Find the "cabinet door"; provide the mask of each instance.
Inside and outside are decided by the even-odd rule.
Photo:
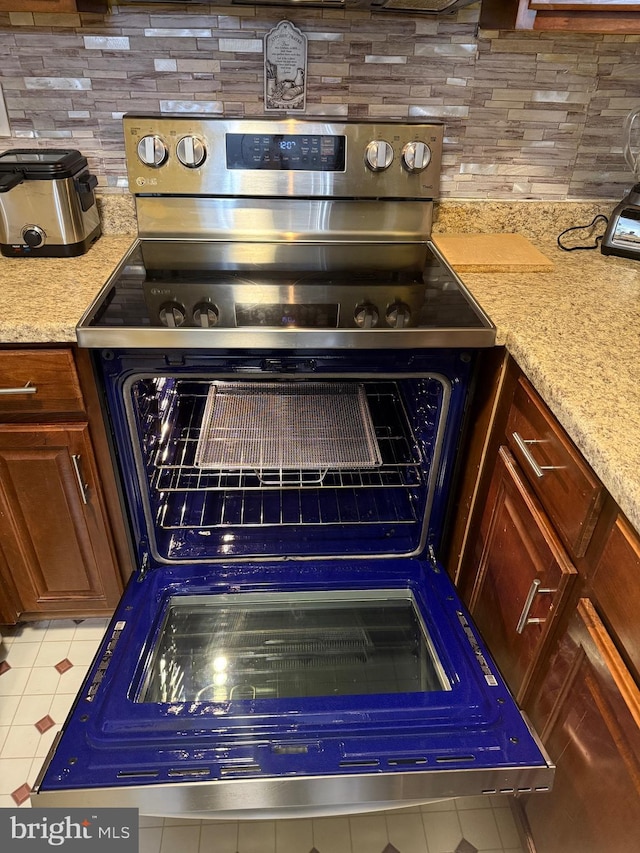
[[[472,614],[511,690],[519,701],[524,698],[536,664],[545,649],[551,629],[565,602],[577,574],[543,510],[508,450],[502,446],[499,452],[480,528],[478,573],[470,604]]]
[[[608,630],[621,652],[622,656],[635,680],[640,685],[640,621],[638,617],[640,610],[640,539],[625,518],[620,514],[611,530],[591,581],[591,594],[606,624]]]
[[[102,502],[86,422],[60,425],[0,425],[0,534],[4,559],[0,564],[0,572],[8,573],[20,599],[20,613],[25,616],[70,613],[74,616],[110,612],[118,601],[121,590],[108,532],[105,527]]]
[[[529,798],[525,807],[537,853],[621,853],[638,849],[640,816],[640,693],[589,599],[581,599],[567,631],[561,639],[545,680],[529,711],[557,768],[552,793]]]
[[[629,0],[483,0],[479,23],[482,28],[498,28],[603,33],[640,33],[640,4]]]

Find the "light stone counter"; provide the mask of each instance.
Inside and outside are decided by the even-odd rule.
[[[461,278],[498,328],[497,342],[505,345],[636,529],[640,532],[640,261],[604,256],[598,251],[564,252],[556,247],[554,238],[531,240],[554,264],[554,272],[519,274],[462,274]]]
[[[0,345],[45,342],[76,342],[75,327],[84,312],[135,238],[131,235],[103,236],[84,255],[74,258],[0,258]]]
[[[464,205],[458,210],[452,205],[436,224],[435,231],[521,231],[555,264],[554,272],[519,274],[462,274],[463,280],[498,328],[498,343],[505,344],[636,529],[640,532],[640,262],[603,256],[597,251],[563,253],[554,242],[560,228],[590,220],[593,209],[555,211],[550,226],[547,210],[541,218],[533,215],[540,210],[523,204],[491,209],[493,229],[475,219]],[[70,259],[0,259],[0,345],[75,341],[75,324],[133,240],[131,235],[103,236],[83,257]],[[539,236],[540,229],[553,236]]]

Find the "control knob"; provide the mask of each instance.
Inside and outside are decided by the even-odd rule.
[[[402,162],[405,169],[410,172],[419,172],[425,169],[429,164],[431,160],[431,149],[427,144],[421,141],[413,141],[408,143],[403,147],[402,156]]]
[[[409,323],[411,312],[409,306],[400,301],[396,301],[387,307],[386,316],[386,320],[389,326],[396,328],[405,328]]]
[[[199,168],[206,158],[206,149],[204,143],[198,138],[194,136],[185,136],[178,141],[176,148],[176,153],[179,161],[185,166],[189,168]]]
[[[163,140],[158,135],[148,135],[141,138],[138,143],[137,150],[138,156],[143,164],[156,168],[161,166],[166,160],[168,156],[168,150]]]
[[[204,328],[209,328],[217,326],[219,317],[219,312],[217,306],[212,303],[207,302],[203,302],[197,304],[194,308],[192,317],[195,325]]]
[[[186,314],[184,306],[177,302],[168,302],[161,305],[159,312],[159,318],[161,323],[165,326],[172,328],[179,327],[184,323]]]
[[[383,171],[389,167],[393,159],[394,153],[391,144],[383,140],[374,140],[368,143],[365,152],[365,162],[368,168],[374,172]]]
[[[25,244],[33,248],[39,247],[45,243],[46,235],[42,228],[36,225],[28,225],[23,228],[22,233],[22,237]]]
[[[368,329],[375,327],[378,322],[379,314],[376,306],[370,303],[364,303],[357,305],[354,314],[354,321],[359,328]]]

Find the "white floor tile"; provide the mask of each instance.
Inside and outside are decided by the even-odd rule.
[[[93,640],[75,639],[71,643],[67,656],[74,665],[83,665],[88,666],[92,661],[95,655],[99,643]]]
[[[160,853],[198,853],[200,845],[200,834],[201,828],[197,821],[195,826],[178,826],[164,827],[162,831],[162,836],[160,849]]]
[[[3,744],[4,746],[5,741],[10,730],[10,726],[0,726],[0,753],[1,755]]]
[[[429,853],[453,853],[463,836],[458,818],[458,814],[455,810],[429,813],[423,813],[422,817]]]
[[[402,853],[428,853],[424,828],[421,816],[418,812],[417,814],[395,815],[386,815],[386,821],[389,841]]]
[[[47,667],[35,667],[27,672],[28,678],[23,691],[27,695],[50,694],[55,694],[61,677],[54,667]],[[6,673],[0,679],[0,683],[4,677],[11,673]]]
[[[38,642],[24,642],[22,643],[14,644],[6,657],[7,662],[12,668],[21,667],[33,667],[36,661],[37,656],[43,645]]]
[[[320,818],[312,820],[313,826],[314,847],[321,853],[360,853],[354,846],[352,849],[349,818],[345,817],[337,817],[335,818]]]
[[[69,648],[71,644],[70,641],[48,641],[40,645],[40,649],[35,662],[35,666],[42,667],[53,667],[61,661],[68,657]]]
[[[479,809],[459,812],[459,818],[464,837],[480,850],[499,849],[502,845],[493,810]]]
[[[50,623],[49,621],[39,621],[41,622],[27,623],[17,626],[13,630],[13,643],[28,642],[42,642],[46,636]]]
[[[61,619],[59,620],[51,620],[45,635],[46,642],[55,641],[70,641],[74,639],[77,627],[77,623],[72,620]]]
[[[41,736],[35,726],[31,725],[25,726],[15,725],[11,727],[11,736],[5,743],[0,754],[0,758],[32,758],[36,755],[40,741]]]
[[[238,835],[239,845],[238,849],[239,853],[275,853],[275,821],[245,821],[239,823],[239,830]]]
[[[313,846],[313,825],[312,820],[283,820],[275,822],[276,853],[309,853]]]
[[[0,758],[0,794],[10,794],[26,782],[28,779],[32,763],[32,758]],[[14,808],[16,803],[12,801]]]
[[[49,710],[49,714],[56,724],[63,724],[73,704],[75,698],[72,694],[64,693],[59,693],[53,696]]]
[[[351,837],[354,853],[365,853],[365,851],[382,851],[389,841],[385,816],[378,814],[371,815],[362,815],[350,817],[349,821],[351,832]]]
[[[90,640],[94,641],[97,649],[98,642],[102,639],[109,624],[109,620],[102,618],[88,618],[77,624],[75,629],[74,640]]]
[[[71,694],[75,697],[81,687],[87,672],[87,667],[83,665],[73,667],[62,674],[59,679],[56,691],[57,694]]]
[[[206,823],[201,827],[200,845],[200,849],[199,853],[236,853],[240,850],[238,844],[239,828],[238,823],[221,823],[217,825],[210,823]]]
[[[0,677],[0,697],[9,696],[21,696],[24,692],[28,681],[33,670],[26,668],[17,668],[6,671]]]
[[[160,853],[160,849],[162,837],[162,827],[157,827],[153,828],[140,828],[139,833],[139,853]]]
[[[14,724],[34,724],[50,713],[49,712],[53,698],[52,694],[40,694],[36,695],[25,695],[21,697],[15,714]]]
[[[0,692],[0,725],[10,725],[13,720],[22,697],[19,695],[12,696],[4,695]],[[6,673],[0,677],[0,688],[1,686],[1,680],[8,674]]]
[[[516,848],[520,847],[520,836],[515,819],[510,808],[494,808],[494,814],[503,848]]]

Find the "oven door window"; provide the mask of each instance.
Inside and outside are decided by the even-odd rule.
[[[327,593],[263,593],[252,595],[177,597],[171,598],[156,642],[136,700],[143,703],[209,702],[396,693],[423,693],[451,688],[409,590],[381,590],[369,595],[352,591]]]

